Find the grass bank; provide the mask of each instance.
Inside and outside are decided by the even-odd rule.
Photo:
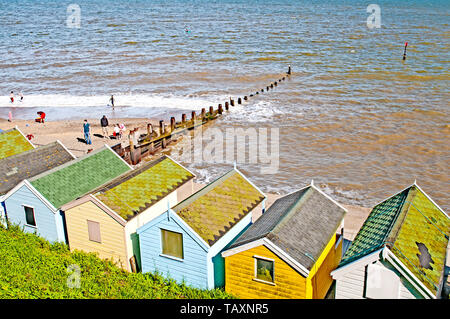
[[[118,299],[122,298],[131,299],[172,299],[193,298],[210,299],[233,298],[230,295],[219,289],[211,290],[204,290],[192,288],[165,278],[157,274],[127,273],[111,262],[98,258],[94,253],[76,252],[70,252],[67,245],[59,243],[52,244],[42,238],[30,233],[24,233],[18,226],[12,226],[7,229],[0,226],[0,298],[107,298]],[[78,284],[80,288],[69,288]],[[78,268],[80,276],[76,275]]]

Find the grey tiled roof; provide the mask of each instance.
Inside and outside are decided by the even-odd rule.
[[[27,179],[42,173],[48,170],[56,167],[74,159],[70,153],[58,142],[54,142],[28,151],[4,158],[0,160],[0,195],[3,195],[13,188],[23,180]]]
[[[340,207],[313,187],[310,186],[306,188],[285,196],[279,199],[252,225],[235,242],[230,248],[236,247],[253,241],[262,238],[266,238],[284,251],[290,256],[307,269],[310,270],[314,263],[321,254],[328,243],[337,230],[343,219],[346,212]]]

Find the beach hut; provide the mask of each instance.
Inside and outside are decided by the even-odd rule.
[[[260,298],[273,299],[277,298],[292,299],[299,299],[324,298],[329,290],[333,281],[329,273],[337,267],[342,256],[342,248],[344,217],[347,210],[311,183],[311,185],[277,199],[263,215],[253,224],[226,250],[221,254],[225,259],[225,290],[241,298],[248,298],[255,299]]]
[[[192,194],[194,189],[193,180],[195,175],[168,156],[163,156],[156,160],[145,164],[139,168],[122,175],[88,194],[62,207],[65,212],[68,239],[68,243],[71,251],[76,249],[91,252],[97,252],[101,258],[107,258],[114,261],[128,271],[135,271],[140,269],[139,241],[135,230],[167,210],[167,202],[176,204]]]
[[[224,280],[224,264],[220,252],[251,223],[252,213],[258,210],[264,209],[265,195],[239,171],[235,168],[213,182],[204,187],[180,203],[138,229],[142,267],[142,272],[158,272],[175,280],[180,283],[184,281],[189,286],[205,289],[210,289],[223,286]]]
[[[4,207],[3,196],[23,180],[28,179],[75,159],[75,157],[61,142],[57,141],[37,148],[33,148],[29,150],[15,155],[9,156],[0,160],[0,201],[1,205],[0,210],[0,220],[5,226],[6,218],[6,214]]]
[[[59,209],[65,204],[85,194],[116,177],[132,169],[125,161],[107,146],[105,146],[77,159],[71,161],[33,177],[22,181],[4,196],[4,203],[7,214],[7,218],[10,223],[22,226],[25,231],[36,233],[51,242],[59,241],[66,242],[64,219],[64,213]]]
[[[345,254],[339,266],[332,274],[336,282],[335,298],[340,299],[391,299],[440,298],[443,285],[445,263],[450,231],[450,222],[449,217],[415,182],[413,185],[376,205],[374,207]]]
[[[0,132],[0,159],[6,158],[6,157],[21,153],[35,148],[35,147],[25,136],[20,130],[17,126],[11,129]]]

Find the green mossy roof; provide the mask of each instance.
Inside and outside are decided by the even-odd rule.
[[[126,220],[140,213],[160,200],[194,177],[192,173],[172,160],[168,156],[164,156],[159,159],[141,167],[141,168],[119,177],[107,185],[103,186],[94,195],[100,200]]]
[[[55,208],[59,208],[63,205],[85,194],[118,176],[132,169],[109,148],[103,148],[86,156],[73,161],[31,179],[31,183]]]
[[[34,148],[31,144],[17,129],[13,128],[13,129],[1,132],[0,135],[0,159],[1,159],[17,154],[30,150]]]
[[[443,278],[446,256],[446,251],[449,239],[450,229],[450,220],[416,185],[411,187],[375,206],[344,256],[340,266],[344,265],[382,247],[386,244],[395,255],[436,297],[440,293],[439,288]],[[423,266],[420,262],[422,255],[428,252],[418,251],[422,243],[433,259],[428,268]]]
[[[214,182],[206,186],[190,197],[173,208],[173,209],[195,232],[211,246],[265,198],[260,192],[239,173],[235,170],[232,170]]]

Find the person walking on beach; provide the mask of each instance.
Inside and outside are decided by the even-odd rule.
[[[108,137],[109,139],[108,128],[108,124],[109,126],[108,120],[104,114],[103,116],[100,121],[100,122],[102,129],[102,134],[104,138],[106,134],[107,139]]]
[[[14,103],[14,94],[12,90],[10,94],[10,99],[11,103]]]
[[[111,105],[113,108],[114,110],[114,98],[112,94],[110,98]]]
[[[90,125],[87,120],[86,118],[84,121],[83,127],[84,135],[86,143],[86,144],[91,145],[92,143],[90,135]]]

